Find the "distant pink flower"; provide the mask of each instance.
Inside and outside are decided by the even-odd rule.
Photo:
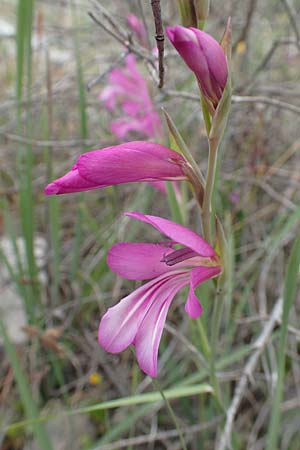
[[[69,172],[62,177],[55,180],[45,188],[46,195],[53,195],[85,191],[123,183],[146,181],[149,182],[155,182],[163,180],[182,180],[186,179],[183,169],[183,166],[186,162],[180,154],[165,147],[159,144],[141,141],[135,141],[82,154]]]
[[[237,205],[239,203],[240,199],[240,194],[239,192],[235,190],[230,193],[229,198],[230,202],[234,205]]]
[[[132,31],[134,32],[141,45],[146,47],[147,45],[147,35],[145,27],[142,21],[137,18],[138,17],[133,14],[129,14],[127,17],[127,22]]]
[[[131,132],[136,132],[141,136],[150,138],[162,135],[162,126],[160,118],[155,109],[151,99],[146,81],[137,69],[135,55],[129,54],[125,60],[126,67],[120,68],[115,68],[110,72],[108,85],[101,93],[99,97],[104,103],[108,110],[113,111],[119,104],[121,107],[122,117],[111,123],[111,130],[119,139],[123,139]]]
[[[220,44],[212,37],[208,34],[196,28],[190,27],[175,26],[173,27],[167,27],[166,32],[171,42],[190,69],[195,73],[203,95],[216,107],[221,98],[226,85],[228,74],[228,67],[225,54]]]
[[[171,239],[170,244],[132,243],[120,243],[113,246],[108,255],[108,264],[112,271],[123,277],[132,280],[151,280],[124,298],[116,305],[108,310],[101,320],[99,328],[99,343],[106,350],[112,353],[119,353],[132,344],[136,349],[136,354],[139,366],[145,373],[153,377],[157,376],[157,367],[158,349],[168,310],[176,294],[182,287],[189,285],[190,289],[184,311],[193,319],[201,315],[202,308],[194,291],[201,283],[220,274],[221,268],[218,256],[214,250],[202,237],[185,227],[166,219],[136,212],[126,214],[126,215],[149,224]],[[181,244],[181,248],[174,249],[175,244]]]

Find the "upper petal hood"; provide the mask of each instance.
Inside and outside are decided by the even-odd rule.
[[[145,215],[139,212],[128,212],[124,214],[126,215],[147,223],[151,225],[158,230],[163,234],[167,236],[173,241],[188,247],[196,252],[201,256],[206,257],[213,257],[217,255],[214,250],[203,238],[193,231],[181,225],[166,219],[156,216],[149,215]]]
[[[111,270],[122,277],[133,280],[144,280],[153,278],[175,269],[169,267],[161,261],[168,250],[166,247],[158,244],[142,243],[120,243],[112,246],[108,253],[107,262]]]

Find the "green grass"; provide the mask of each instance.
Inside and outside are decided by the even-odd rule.
[[[280,419],[281,415],[280,408],[284,391],[286,368],[286,345],[288,329],[289,316],[292,305],[295,300],[296,290],[299,280],[300,256],[300,239],[298,236],[293,245],[286,272],[283,297],[283,309],[278,348],[277,365],[277,379],[274,393],[274,397],[272,402],[271,415],[268,432],[266,450],[273,450],[280,448],[278,444],[281,429],[280,424]]]

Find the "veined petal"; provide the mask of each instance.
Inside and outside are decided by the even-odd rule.
[[[216,256],[214,249],[200,236],[196,233],[189,229],[181,225],[166,219],[156,216],[149,215],[145,215],[139,212],[128,212],[124,214],[146,223],[151,225],[158,230],[163,234],[169,237],[171,240],[190,248],[196,252],[201,256],[207,257],[211,257]]]
[[[141,369],[147,374],[152,377],[156,377],[157,373],[157,368],[158,350],[168,310],[172,301],[179,290],[188,283],[188,277],[182,276],[178,276],[168,280],[158,288],[155,294],[155,299],[152,303],[139,327],[137,334],[134,341],[138,363]]]
[[[123,299],[116,305],[110,308],[103,317],[99,325],[98,340],[100,345],[107,351],[114,353],[119,353],[128,347],[135,339],[139,327],[142,321],[151,305],[157,298],[155,294],[159,289],[161,285],[165,285],[168,280],[181,275],[186,279],[187,284],[190,276],[187,271],[179,271],[177,270],[160,276],[142,286]]]
[[[111,270],[122,277],[132,280],[142,280],[151,279],[174,269],[161,262],[166,253],[173,251],[159,244],[141,243],[120,243],[112,246],[108,254],[107,262]]]
[[[190,288],[187,300],[185,306],[185,310],[187,314],[188,314],[190,318],[196,318],[200,316],[202,312],[202,308],[201,304],[199,300],[195,294],[194,291],[199,285],[205,281],[214,277],[220,274],[221,270],[222,269],[218,266],[214,267],[198,267],[191,270],[190,277]]]

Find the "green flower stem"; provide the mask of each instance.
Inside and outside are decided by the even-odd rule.
[[[202,217],[203,230],[204,238],[211,244],[213,244],[212,239],[213,239],[211,226],[212,220],[212,210],[213,212],[212,204],[213,192],[215,181],[216,171],[217,167],[218,147],[218,141],[209,139],[209,148],[208,167],[206,183],[203,202]]]
[[[211,117],[208,109],[207,104],[202,94],[201,95],[201,102],[203,117],[206,128],[207,136],[209,137],[210,132],[211,128]]]
[[[152,380],[153,384],[158,391],[159,391],[161,396],[164,401],[178,433],[180,441],[182,448],[182,450],[187,450],[186,444],[182,432],[175,414],[171,405],[164,393],[161,387],[159,382],[155,379],[152,378]]]
[[[203,231],[204,237],[208,242],[212,244],[212,235],[211,230],[212,216],[212,196],[213,192],[216,173],[217,163],[217,157],[218,143],[216,144],[210,137],[211,130],[212,126],[212,122],[208,107],[203,95],[201,95],[201,102],[204,122],[205,124],[209,147],[208,168],[205,189],[203,203],[202,215]]]
[[[216,397],[221,408],[224,409],[222,399],[221,391],[218,379],[216,375],[216,351],[221,321],[223,309],[223,303],[220,297],[221,292],[221,286],[222,280],[219,278],[218,284],[216,290],[216,297],[214,303],[213,313],[212,318],[212,324],[213,324],[210,343],[211,341],[210,369],[210,373],[211,383],[214,388]]]
[[[200,339],[201,345],[201,349],[206,359],[209,360],[211,356],[211,350],[207,336],[205,329],[203,325],[201,317],[200,319],[199,317],[196,321],[198,331]]]
[[[216,373],[215,359],[215,355],[216,343],[219,329],[220,319],[218,323],[214,329],[215,337],[212,336],[212,341],[210,346],[210,344],[204,327],[201,318],[198,318],[196,322],[201,344],[201,349],[205,357],[208,362],[210,382],[214,390],[214,394],[218,404],[222,410],[224,409],[221,398],[221,392],[219,384]],[[217,307],[215,306],[213,314],[213,319],[212,323],[216,323],[214,321],[219,315],[216,310]],[[216,300],[215,305],[220,302]]]

